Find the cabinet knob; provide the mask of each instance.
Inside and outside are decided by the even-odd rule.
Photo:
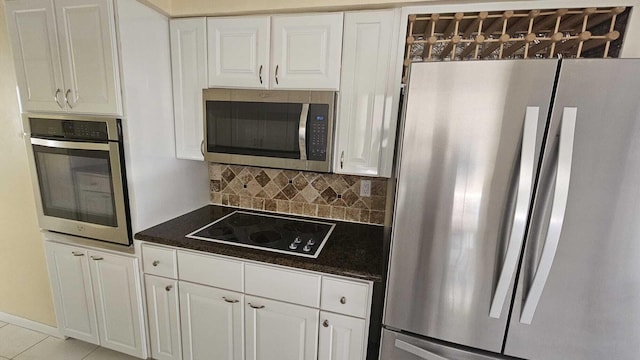
[[[328,327],[329,325],[329,324],[328,320],[324,320],[322,324],[324,328],[325,327]]]
[[[225,302],[230,303],[237,303],[240,301],[238,300],[230,299],[226,297],[222,296],[224,297],[222,297]]]
[[[152,266],[156,267],[158,266],[160,262],[159,260],[156,260],[152,262]]]
[[[339,301],[340,301],[341,304],[346,304],[346,297],[342,296],[344,297],[341,297]]]
[[[85,254],[81,252],[72,251],[72,255],[75,256],[84,256]]]
[[[103,257],[97,256],[91,256],[91,260],[92,259],[96,261],[103,260]]]
[[[264,305],[259,305],[257,306],[250,303],[247,304],[252,308],[257,309],[261,309],[265,307]]]
[[[172,285],[169,285],[165,287],[165,289],[168,293],[169,292],[171,291],[173,287]]]

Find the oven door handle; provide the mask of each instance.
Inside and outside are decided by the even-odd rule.
[[[309,110],[309,103],[305,104],[302,104],[302,108],[300,116],[299,125],[299,140],[300,160],[307,160],[306,145],[306,127]]]
[[[63,141],[45,139],[37,138],[31,138],[31,144],[36,145],[53,148],[68,149],[91,150],[109,151],[110,147],[108,143],[75,142]]]

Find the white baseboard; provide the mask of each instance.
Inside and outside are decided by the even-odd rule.
[[[17,316],[1,312],[0,311],[0,321],[4,322],[39,332],[52,336],[59,338],[64,339],[65,337],[59,330],[58,328],[34,321]]]

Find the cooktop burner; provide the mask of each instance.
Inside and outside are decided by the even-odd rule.
[[[188,238],[217,242],[306,257],[317,258],[324,245],[336,224],[318,221],[305,220],[265,214],[258,214],[242,211],[236,211],[187,235]]]

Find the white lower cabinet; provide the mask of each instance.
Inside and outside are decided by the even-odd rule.
[[[222,359],[227,360],[244,360],[243,341],[243,295],[235,292],[220,289],[181,281],[179,285],[180,291],[180,312],[182,332],[183,355],[186,360]]]
[[[195,252],[144,243],[142,254],[145,272],[145,281],[152,352],[151,356],[158,360],[363,360],[366,356],[370,310],[373,283],[290,268]]]
[[[320,315],[321,326],[319,336],[319,351],[318,360],[341,360],[364,359],[366,352],[366,321],[363,319],[330,313],[322,311]]]
[[[144,337],[142,311],[142,292],[137,258],[46,241],[47,258],[51,279],[56,311],[59,321],[59,328],[64,335],[89,342],[133,356],[146,358],[146,344]]]
[[[176,280],[159,277],[151,275],[145,275],[145,285],[146,293],[150,343],[151,345],[151,358],[158,360],[178,360],[182,359],[181,347],[179,307],[178,284]]]
[[[315,360],[317,356],[317,345],[319,310],[302,306],[250,296],[245,296],[246,324],[246,341],[247,359],[276,360]]]

